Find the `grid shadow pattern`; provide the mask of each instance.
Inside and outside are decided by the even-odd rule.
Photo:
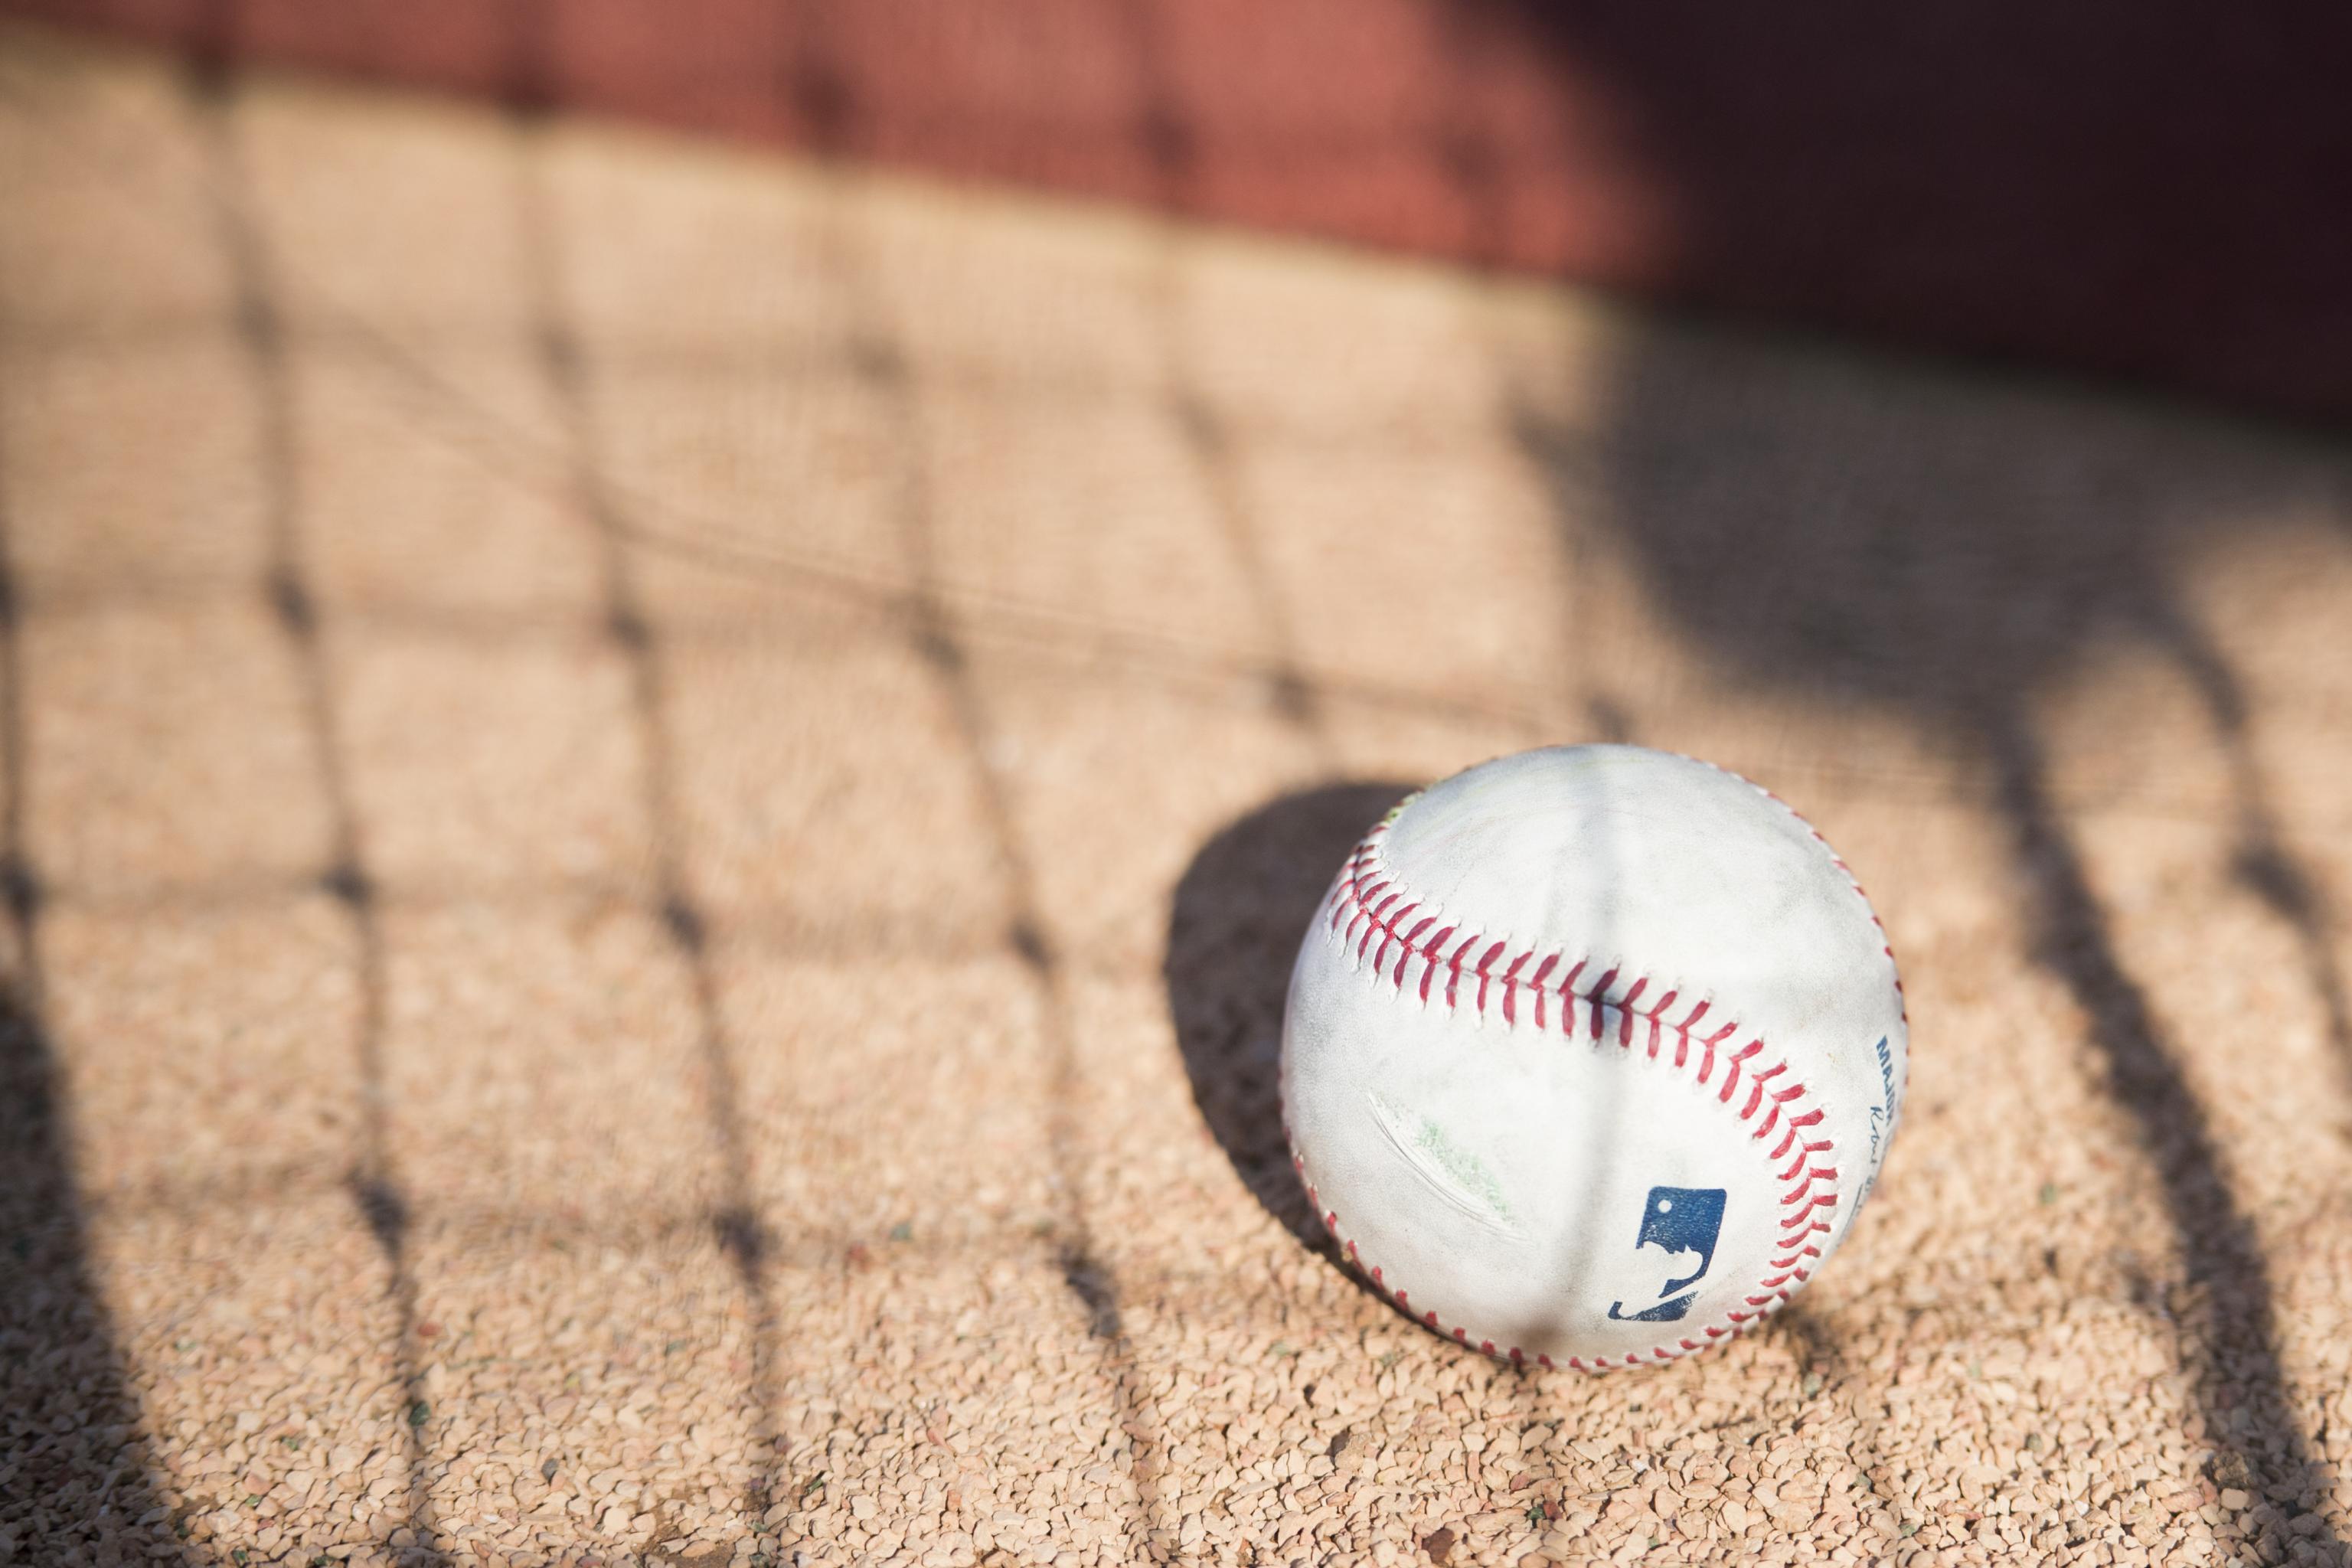
[[[2282,774],[2239,643],[2197,624],[2153,548],[2120,554],[2147,593],[2105,588],[2212,738],[2182,771],[2082,769],[2079,732],[1937,682],[2003,673],[2035,691],[2086,657],[2069,632],[2042,665],[1976,655],[1910,603],[1928,646],[1910,687],[1877,690],[1818,616],[1741,621],[1757,580],[1853,541],[1674,535],[1711,499],[1643,488],[1696,398],[1706,353],[1620,342],[1601,356],[1616,401],[1566,415],[1537,350],[1569,351],[1556,314],[1475,283],[1363,278],[1327,258],[1257,296],[1248,256],[1178,230],[1118,228],[1111,306],[1027,270],[1060,253],[1017,249],[997,265],[1015,308],[962,310],[944,255],[989,227],[839,165],[800,170],[775,291],[811,318],[657,336],[614,308],[607,198],[685,178],[534,112],[383,134],[439,152],[505,280],[439,298],[327,277],[357,249],[303,143],[336,117],[205,69],[134,79],[126,126],[70,78],[11,80],[0,109],[24,144],[91,180],[159,156],[204,239],[189,308],[163,307],[129,333],[39,307],[60,274],[21,263],[9,289],[6,360],[55,366],[217,353],[200,384],[244,412],[236,492],[250,505],[243,554],[159,563],[20,527],[9,493],[51,494],[71,465],[0,444],[7,519],[6,854],[16,984],[7,1064],[29,1135],[10,1196],[46,1215],[49,1402],[94,1380],[92,1436],[68,1467],[93,1464],[126,1489],[38,1518],[155,1554],[324,1550],[431,1563],[556,1550],[801,1562],[1060,1547],[1105,1560],[1285,1560],[1381,1542],[1442,1555],[1643,1538],[1685,1560],[1728,1549],[1755,1503],[1776,1538],[2080,1551],[2108,1529],[2085,1475],[2136,1421],[2169,1497],[2161,1531],[2305,1561],[2343,1561],[2327,1467],[2351,1415],[2310,1390],[2315,1310],[2244,1185],[2340,1250],[2326,1209],[2281,1200],[2241,1115],[2208,1103],[2225,1062],[2188,1044],[2094,867],[2100,835],[2140,831],[2176,859],[2227,823],[2232,942],[2283,945],[2300,1006],[2338,1076],[2347,1070],[2333,871],[2305,847],[2342,825],[2300,780],[2326,766],[2326,727]],[[2111,1258],[2075,1258],[2013,1236],[2004,1212],[1941,1217],[1943,1171],[1983,1128],[1950,1083],[1930,1086],[1909,1196],[1899,1166],[1853,1289],[1644,1395],[1623,1382],[1565,1387],[1482,1366],[1424,1341],[1317,1259],[1263,1169],[1289,899],[1349,815],[1389,786],[1333,787],[1572,733],[1727,749],[1796,775],[1874,841],[1923,904],[1977,826],[2006,845],[1979,928],[2010,922],[2087,1021],[2073,1040],[2092,1087],[2036,1079],[2118,1216],[2084,1221]],[[109,921],[284,920],[335,966],[336,1159],[292,1149],[211,1186],[168,1164],[79,1196],[70,1173],[139,1163],[75,1147],[68,1079],[135,1110],[55,999],[59,942],[86,963]],[[228,851],[124,850],[72,832],[71,775],[33,782],[83,741],[42,671],[152,622],[283,689],[253,703],[279,714],[297,779]],[[153,1375],[152,1314],[103,1325],[122,1258],[173,1257],[144,1226],[244,1210],[358,1244],[321,1243],[312,1297],[364,1296],[331,1323],[368,1385],[318,1435],[215,1387],[169,1420],[128,1408]],[[2135,1375],[2168,1404],[2106,1411],[2096,1389],[2021,1448],[1979,1422],[1964,1465],[1919,1449],[1905,1366],[2049,1356],[2069,1295],[2159,1360]],[[383,555],[353,521],[330,421],[354,365],[401,434],[483,485],[420,502]],[[732,472],[745,453],[696,445],[647,461],[677,388],[788,389],[755,442],[781,441],[806,496]],[[597,1145],[534,1177],[535,1123],[562,1115],[559,1088],[530,1080],[606,1055],[656,1066],[591,1111]],[[2199,434],[2213,464],[2332,500],[2340,458]],[[1305,372],[1252,353],[1326,289],[1356,302]],[[565,1372],[538,1396],[541,1447],[507,1453],[482,1380]],[[481,1155],[434,1119],[472,1110],[524,1152],[486,1194],[450,1169]],[[1133,464],[1192,499],[1173,521],[1071,477]],[[363,1448],[346,1519],[307,1512],[323,1476],[301,1456]],[[502,1298],[560,1279],[543,1343],[498,1339]],[[577,1021],[542,1055],[527,1014],[564,1005],[532,966],[576,963]],[[1983,930],[1928,933],[1926,985],[1990,961]],[[522,556],[436,571],[450,539],[512,534]],[[69,402],[22,374],[0,421],[38,421]],[[1518,531],[1482,534],[1444,508],[1465,484]],[[673,1308],[707,1326],[638,1343],[624,1319]],[[853,837],[846,849],[801,832],[794,803],[820,800]],[[1984,437],[1968,411],[1928,424],[1931,459]],[[1123,555],[1089,579],[1038,576],[1110,537]],[[1035,432],[1049,479],[990,501]],[[1365,352],[1365,331],[1423,333],[1426,361]],[[239,1454],[216,1486],[154,1452]],[[2029,550],[1989,574],[2030,597],[2044,575]],[[690,1416],[623,1395],[642,1386],[696,1390]],[[478,959],[500,929],[549,927],[541,945]],[[502,1276],[467,1256],[497,1237],[530,1267]],[[835,442],[800,448],[789,420],[840,418]],[[501,756],[551,758],[518,801]],[[1173,528],[1191,546],[1174,564],[1134,542]],[[730,751],[764,725],[802,728],[771,751]],[[762,786],[761,770],[875,756]],[[1122,1053],[1168,1031],[1177,1048],[1139,1065]],[[1162,136],[1161,178],[1182,177],[1184,147]]]

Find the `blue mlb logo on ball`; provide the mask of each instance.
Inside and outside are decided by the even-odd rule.
[[[1688,1271],[1664,1279],[1653,1295],[1636,1297],[1637,1310],[1627,1313],[1623,1300],[1612,1302],[1607,1315],[1612,1319],[1640,1321],[1670,1321],[1683,1319],[1696,1293],[1681,1294],[1703,1279],[1711,1264],[1722,1224],[1727,1191],[1720,1188],[1696,1189],[1661,1185],[1649,1190],[1635,1247],[1636,1255],[1666,1268]],[[1644,1298],[1656,1304],[1639,1307]]]

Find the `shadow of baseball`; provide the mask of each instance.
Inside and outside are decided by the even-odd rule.
[[[1396,782],[1334,784],[1280,797],[1232,823],[1205,843],[1176,885],[1162,971],[1178,1041],[1196,1105],[1243,1183],[1261,1205],[1304,1244],[1329,1255],[1332,1248],[1290,1163],[1281,1117],[1279,1067],[1283,1016],[1292,966],[1309,921],[1342,862],[1369,827],[1415,786]]]

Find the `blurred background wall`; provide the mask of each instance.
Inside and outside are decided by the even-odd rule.
[[[2124,378],[2335,424],[2352,412],[2352,110],[2342,85],[2352,53],[2352,10],[2305,0],[2231,15],[2179,4],[2052,7],[2018,1],[1746,8],[1690,4],[1540,5],[1501,0],[1010,0],[984,6],[921,0],[0,0],[0,11],[131,35],[218,62],[281,62],[494,97],[527,109],[561,106],[970,177],[1085,193],[1225,221],[1551,274],[1675,302],[1972,355]]]

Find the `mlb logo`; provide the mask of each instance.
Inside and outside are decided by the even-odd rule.
[[[1606,1315],[1614,1321],[1672,1321],[1683,1319],[1696,1293],[1691,1289],[1706,1276],[1720,1235],[1727,1190],[1654,1186],[1649,1190],[1633,1251],[1635,1262],[1646,1270],[1643,1288],[1630,1293],[1633,1310],[1626,1310],[1627,1300],[1613,1301]],[[1652,1279],[1662,1281],[1653,1288],[1645,1281]]]

